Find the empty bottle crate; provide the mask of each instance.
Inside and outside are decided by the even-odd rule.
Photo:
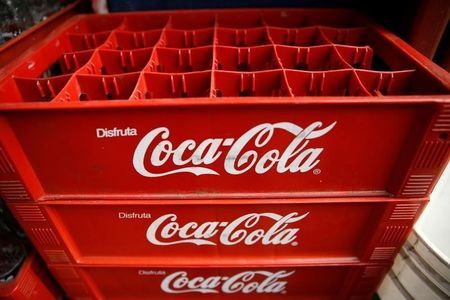
[[[450,82],[448,74],[388,31],[352,11],[335,9],[246,9],[239,10],[174,11],[75,16],[2,70],[0,78],[0,193],[8,201],[28,201],[100,199],[160,199],[324,197],[335,196],[377,196],[422,197],[429,194],[449,158],[450,104],[449,99]]]

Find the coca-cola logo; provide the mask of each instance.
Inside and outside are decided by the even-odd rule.
[[[242,216],[230,222],[211,221],[200,224],[196,222],[190,222],[180,225],[175,214],[167,214],[160,217],[153,222],[148,228],[146,235],[148,241],[153,244],[163,246],[181,244],[210,245],[216,245],[214,237],[218,235],[218,239],[221,244],[227,246],[235,245],[241,243],[247,245],[253,245],[257,243],[264,245],[285,245],[290,244],[295,246],[299,243],[296,241],[299,228],[288,228],[288,226],[305,218],[309,213],[300,214],[296,212],[292,212],[283,216],[275,213],[250,213]],[[264,217],[274,221],[273,225],[266,230],[257,226]]]
[[[294,173],[302,173],[310,171],[320,162],[319,157],[324,148],[308,147],[311,140],[316,139],[328,133],[336,125],[336,121],[323,129],[322,122],[314,122],[305,128],[289,122],[273,123],[266,123],[255,126],[236,139],[232,138],[209,138],[197,144],[193,139],[188,139],[175,146],[170,140],[170,130],[165,127],[156,128],[147,133],[141,140],[135,150],[133,158],[133,166],[138,173],[145,177],[160,177],[178,173],[191,173],[197,175],[220,175],[219,170],[214,170],[208,166],[222,158],[225,172],[232,175],[238,175],[253,170],[258,174],[263,174],[274,168],[279,173],[289,172]],[[276,130],[283,130],[293,135],[292,141],[282,150],[274,148],[264,153],[258,153],[257,149],[268,146],[274,135]],[[176,168],[163,172],[157,170],[161,167],[170,162]],[[149,154],[150,167],[146,165],[145,157]],[[278,148],[282,145],[273,145]]]
[[[252,293],[263,294],[261,293],[275,294],[286,293],[286,289],[287,281],[282,280],[292,275],[295,271],[287,271],[283,270],[274,272],[259,270],[257,271],[245,271],[234,275],[230,277],[226,276],[217,276],[203,277],[201,276],[189,278],[188,273],[184,271],[175,272],[165,277],[161,283],[161,288],[164,292],[173,294],[190,293],[200,293],[204,294],[213,293],[217,294],[220,293],[228,294],[239,293],[248,294]]]

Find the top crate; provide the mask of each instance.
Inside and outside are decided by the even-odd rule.
[[[99,15],[82,15],[74,17],[7,66],[0,75],[0,194],[8,201],[34,201],[58,199],[100,199],[253,198],[345,196],[378,196],[421,197],[429,194],[449,159],[450,105],[450,76],[390,32],[352,11],[333,9],[241,9],[233,10],[172,11]]]

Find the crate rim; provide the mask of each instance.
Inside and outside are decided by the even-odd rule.
[[[108,101],[106,106],[104,100],[82,101],[56,102],[18,102],[0,103],[0,112],[7,111],[40,110],[55,110],[96,109],[138,108],[147,107],[192,107],[203,106],[207,107],[222,106],[244,106],[248,105],[255,106],[305,105],[328,105],[332,104],[341,105],[345,104],[352,105],[378,105],[393,104],[397,105],[426,104],[431,104],[450,103],[450,95],[414,95],[408,96],[402,95],[400,96],[388,96],[381,98],[376,97],[344,96],[335,97],[323,96],[316,97],[312,96],[302,97],[248,97],[198,98],[166,98],[147,100],[120,100]]]

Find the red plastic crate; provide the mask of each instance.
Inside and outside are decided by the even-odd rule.
[[[335,9],[241,9],[237,10],[171,11],[75,16],[4,69],[0,79],[0,193],[8,201],[36,201],[56,199],[159,199],[324,197],[335,196],[376,196],[421,197],[429,194],[449,159],[450,105],[450,76],[395,36],[352,11]]]
[[[414,223],[427,203],[429,199],[349,198],[325,198],[319,200],[310,198],[306,199],[222,200],[196,200],[74,201],[50,201],[37,205],[10,203],[10,208],[47,263],[78,263],[94,265],[110,265],[119,262],[141,264],[153,261],[153,265],[165,266],[180,265],[208,265],[218,261],[222,265],[229,265],[237,262],[286,265],[294,263],[351,263],[368,262],[372,263],[387,262],[394,258],[406,239]]]
[[[51,267],[51,271],[62,284],[71,299],[149,299],[150,294],[152,299],[284,299],[313,299],[317,300],[346,299],[370,299],[384,275],[389,269],[389,265],[369,264],[362,265],[310,266],[293,266],[277,267],[242,265],[228,268],[220,267],[196,267],[192,268],[181,266],[171,268],[146,266],[103,266],[99,267],[87,266],[57,266]]]
[[[0,298],[6,300],[21,300],[32,299],[47,300],[60,299],[62,296],[60,289],[55,285],[48,272],[36,255],[35,253],[31,253],[24,261],[15,277],[9,281],[4,282],[0,282]]]

